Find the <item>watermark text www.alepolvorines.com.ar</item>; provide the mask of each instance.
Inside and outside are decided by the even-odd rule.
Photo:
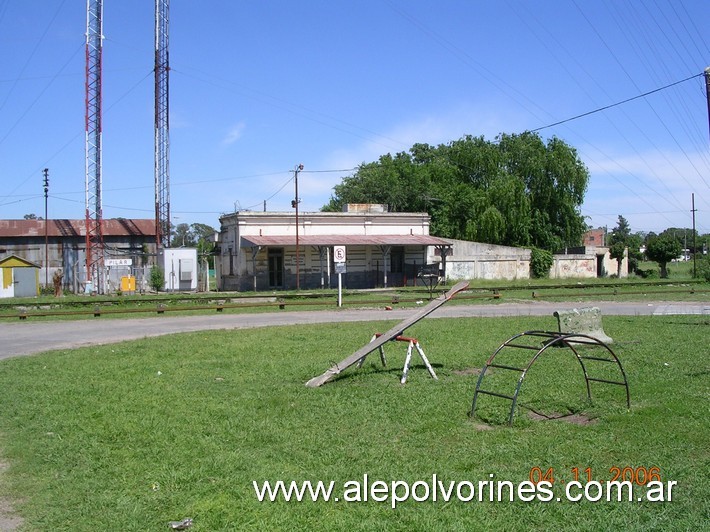
[[[530,481],[515,482],[495,479],[491,473],[488,480],[470,481],[446,481],[433,474],[431,479],[409,482],[401,480],[384,481],[370,479],[367,473],[361,479],[342,482],[330,481],[285,481],[281,480],[252,482],[255,495],[260,502],[294,501],[372,502],[387,503],[393,508],[406,501],[425,502],[444,502],[457,501],[462,503],[531,501],[550,502],[608,501],[613,502],[671,502],[676,481],[651,481],[641,486],[626,480],[581,482],[576,480],[565,483],[562,489],[547,481],[534,482]]]

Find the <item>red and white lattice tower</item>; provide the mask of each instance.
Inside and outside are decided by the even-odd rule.
[[[86,133],[85,190],[86,214],[86,279],[94,291],[104,294],[104,245],[102,231],[102,187],[101,180],[102,158],[101,142],[102,138],[102,35],[103,0],[87,0],[86,66],[85,101],[86,105],[85,124]]]
[[[169,182],[169,65],[168,43],[169,13],[169,0],[155,0],[155,140],[154,144],[155,216],[157,246],[170,247],[170,205]]]

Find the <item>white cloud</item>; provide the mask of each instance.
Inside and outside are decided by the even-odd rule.
[[[431,111],[390,127],[376,135],[371,134],[369,139],[338,148],[325,155],[318,167],[325,169],[346,169],[355,168],[361,164],[375,161],[384,154],[408,151],[415,143],[427,143],[431,145],[445,144],[469,134],[476,136],[483,135],[488,139],[494,139],[499,133],[512,131],[511,127],[518,119],[515,115],[504,110],[489,108],[477,108],[467,104],[450,108],[441,112]],[[342,178],[354,172],[340,172],[342,173],[303,174],[299,181],[299,196],[304,198],[304,210],[316,210],[326,203],[331,196],[333,187],[341,182]]]
[[[241,138],[247,125],[243,122],[239,122],[230,128],[226,135],[223,139],[221,144],[225,146],[230,145],[234,143]]]
[[[465,104],[439,112],[431,111],[399,124],[394,124],[388,129],[366,141],[333,151],[324,158],[324,164],[330,168],[350,168],[363,163],[377,160],[381,155],[409,150],[415,143],[427,143],[432,145],[445,144],[469,134],[475,136],[483,135],[488,139],[494,139],[499,133],[513,131],[510,126],[518,120],[514,115],[500,109],[478,108]]]
[[[602,152],[597,148],[580,151],[580,156],[589,167],[591,179],[583,210],[592,217],[592,225],[615,225],[617,215],[621,214],[630,221],[633,230],[661,231],[668,227],[690,227],[692,223],[691,208],[691,194],[695,192],[695,200],[699,215],[696,221],[700,233],[707,231],[707,218],[701,215],[710,205],[703,192],[709,188],[700,172],[706,165],[702,154],[652,150],[629,153],[615,152]]]

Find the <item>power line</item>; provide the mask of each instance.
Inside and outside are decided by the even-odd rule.
[[[80,137],[84,137],[85,133],[83,131],[74,135],[53,154],[38,168],[32,171],[25,180],[21,182],[8,194],[1,196],[0,197],[3,198],[13,197],[15,191],[16,191],[23,186],[38,173],[41,168],[45,167]],[[152,70],[132,86],[117,99],[107,107],[104,110],[105,114],[109,112],[120,102],[124,99],[149,77],[152,73]],[[1,143],[7,138],[7,134],[0,142]],[[78,51],[86,45],[82,44]],[[56,75],[51,79],[56,79]],[[37,101],[36,99],[32,106]],[[27,114],[28,110],[23,115]],[[84,191],[81,192],[83,195]]]
[[[171,186],[182,186],[215,182],[238,179],[244,179],[258,177],[264,177],[280,175],[287,173],[287,171],[273,172],[234,177],[232,178],[220,178],[212,180],[202,180],[172,183]],[[83,194],[83,190],[73,192],[58,192],[49,196],[55,199],[75,203],[81,203],[81,201],[67,198],[60,196]],[[302,173],[337,173],[354,171],[358,168],[349,168],[345,169],[303,170]],[[128,211],[153,212],[149,209],[144,209],[104,204],[105,207]],[[276,191],[263,201],[268,201],[272,199],[293,181],[293,177],[289,177]],[[109,191],[113,192],[152,188],[150,185],[144,186],[106,189],[104,192]],[[176,213],[191,214],[218,214],[223,211],[175,211]],[[260,206],[263,202],[258,203],[244,208],[244,210],[250,210]],[[34,199],[42,195],[28,195],[28,199]],[[17,202],[26,200],[18,200],[14,202],[1,203],[0,206]]]
[[[181,186],[188,186],[200,184],[212,183],[256,178],[276,176],[285,174],[288,171],[275,171],[270,172],[229,177],[225,178],[203,179],[199,180],[172,182],[170,187]],[[105,188],[103,192],[115,192],[146,189],[152,189],[153,185],[140,185],[142,186],[123,187]],[[334,173],[351,172],[357,170],[357,166],[356,168],[321,170],[303,170],[302,173]],[[84,194],[84,191],[78,191],[60,192],[55,192],[52,197],[63,195],[67,195]],[[35,195],[14,195],[5,197],[20,197],[27,196],[35,197]],[[284,187],[282,186],[279,191]]]
[[[704,75],[703,73],[699,73],[681,80],[639,95],[608,105],[584,113],[556,122],[530,130],[532,132],[536,132],[575,120],[627,103],[661,91],[699,77]]]
[[[566,59],[558,58],[558,50],[566,51],[565,44],[559,41],[555,33],[546,28],[544,24],[535,16],[535,12],[528,9],[523,15],[517,10],[513,10],[523,24],[525,24],[547,50],[551,57],[556,58],[559,64],[587,97],[595,103],[595,95],[588,90],[590,80],[596,83],[598,90],[608,96],[605,86],[599,83],[591,73],[587,71],[586,64],[577,59],[576,55],[568,52]],[[633,142],[624,134],[618,122],[605,115],[610,125],[626,142],[652,174],[657,177],[656,169],[641,155]],[[663,153],[648,136],[643,128],[639,127],[633,119],[623,110],[627,121],[635,126],[649,143],[656,148],[659,153]],[[585,82],[580,82],[566,66],[570,63],[574,64],[585,74]],[[670,189],[664,180],[659,178],[659,182],[666,188],[666,197],[674,200],[678,208],[681,204]],[[544,38],[538,35],[529,23],[530,20],[534,21],[547,33]],[[635,175],[628,171],[630,176],[638,181],[640,185],[663,197],[647,183],[643,182]],[[616,21],[622,17],[619,16],[611,17]],[[629,189],[636,195],[635,190]],[[554,46],[547,45],[551,42]],[[672,166],[672,162],[668,161]]]
[[[60,12],[66,0],[62,0],[61,4],[60,4],[50,20],[29,56],[21,69],[19,76],[14,80],[12,85],[5,98],[0,106],[1,111],[5,106],[23,73],[24,73],[47,34]],[[55,76],[50,81],[49,85],[57,77]]]

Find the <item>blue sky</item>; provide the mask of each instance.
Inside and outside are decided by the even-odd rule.
[[[446,143],[468,134],[493,140],[497,135],[536,129],[673,84],[677,85],[585,117],[539,130],[544,139],[555,135],[575,147],[592,175],[582,211],[592,226],[615,226],[618,213],[627,217],[633,230],[660,231],[670,226],[691,227],[691,193],[695,192],[696,224],[701,233],[710,232],[710,140],[703,70],[710,65],[710,37],[700,32],[710,18],[708,0],[552,0],[508,1],[421,0],[172,1],[170,16],[170,188],[173,223],[205,223],[218,228],[220,214],[249,209],[289,210],[294,194],[292,169],[303,163],[298,185],[302,211],[315,211],[328,201],[333,187],[359,164],[376,160],[382,154],[408,150],[415,142]],[[84,107],[86,4],[81,0],[45,0],[38,2],[0,0],[0,176],[0,218],[22,218],[27,212],[43,216],[42,168],[50,168],[49,218],[84,217]],[[153,217],[153,107],[154,7],[149,0],[104,1],[103,93],[103,217]]]

